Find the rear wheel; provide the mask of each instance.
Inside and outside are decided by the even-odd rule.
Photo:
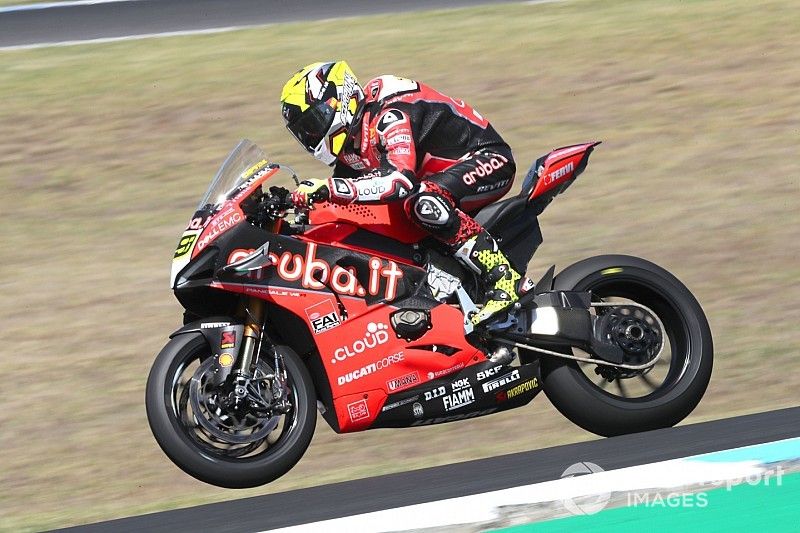
[[[559,290],[592,291],[593,308],[605,335],[624,349],[626,365],[643,365],[661,350],[655,366],[642,370],[630,370],[552,357],[542,358],[543,388],[554,406],[574,423],[596,434],[610,436],[673,426],[686,417],[696,406],[706,390],[712,370],[713,346],[710,328],[700,305],[684,285],[667,271],[650,262],[631,256],[608,255],[590,258],[570,266],[557,276],[555,284]]]
[[[173,338],[157,356],[148,379],[146,391],[146,406],[149,423],[154,436],[162,449],[178,467],[201,481],[227,488],[243,488],[263,485],[281,476],[293,467],[305,452],[313,435],[316,422],[316,398],[309,373],[297,355],[289,347],[277,346],[284,368],[277,371],[271,358],[263,354],[255,368],[253,378],[248,385],[247,401],[237,401],[233,386],[230,382],[216,387],[212,381],[213,361],[208,344],[202,335],[185,334]]]

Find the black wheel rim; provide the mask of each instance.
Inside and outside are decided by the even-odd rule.
[[[664,347],[655,365],[643,371],[624,370],[588,363],[578,363],[577,367],[584,376],[588,385],[605,396],[625,402],[646,402],[665,395],[680,385],[683,376],[693,362],[689,332],[685,319],[673,297],[664,289],[637,277],[629,276],[591,278],[576,290],[592,291],[593,302],[617,303],[623,306],[632,303],[643,305],[651,311],[663,325]],[[625,363],[642,364],[642,358],[629,359],[631,354],[627,354]],[[600,307],[595,310],[614,309]],[[602,316],[603,311],[597,313]]]
[[[288,411],[277,416],[260,416],[244,414],[233,420],[220,410],[211,413],[210,408],[221,408],[218,404],[201,401],[192,401],[191,389],[194,380],[195,387],[208,387],[207,382],[202,377],[204,368],[210,367],[211,354],[204,345],[186,353],[185,357],[175,366],[171,374],[168,393],[171,400],[171,416],[187,440],[207,455],[220,459],[246,461],[260,459],[276,453],[298,426],[298,405],[299,397],[291,375],[287,373],[288,398],[292,406]],[[255,372],[256,376],[274,372],[272,368],[263,358],[258,361]],[[217,431],[210,431],[209,424],[217,425]]]

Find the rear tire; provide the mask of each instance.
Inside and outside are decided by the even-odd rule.
[[[670,273],[651,262],[635,257],[619,255],[605,255],[586,259],[568,267],[555,278],[555,288],[562,290],[592,291],[593,297],[622,297],[652,309],[663,323],[671,352],[661,357],[671,357],[665,382],[650,393],[636,398],[619,396],[606,391],[589,379],[580,365],[575,361],[553,357],[542,357],[543,388],[553,405],[565,416],[580,427],[602,436],[612,436],[673,426],[689,415],[702,398],[710,379],[713,362],[713,345],[711,332],[702,308],[686,287]]]
[[[214,439],[203,440],[199,424],[192,423],[194,415],[185,414],[186,393],[181,394],[181,377],[189,366],[205,360],[211,353],[206,341],[201,334],[182,334],[171,339],[158,355],[149,374],[146,390],[146,407],[148,419],[154,437],[167,456],[179,467],[191,476],[210,484],[227,488],[249,488],[269,483],[289,471],[300,459],[309,445],[315,429],[316,419],[316,398],[312,381],[307,369],[298,356],[290,348],[283,346],[276,347],[283,358],[295,402],[291,412],[286,414],[280,434],[273,443],[264,438],[263,450],[256,453],[227,453],[236,447]]]

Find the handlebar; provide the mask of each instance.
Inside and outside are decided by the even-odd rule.
[[[258,210],[259,218],[261,218],[273,221],[285,217],[287,211],[294,209],[295,214],[302,218],[306,218],[309,207],[298,207],[293,203],[290,191],[283,187],[273,186],[269,188],[269,194],[264,195],[258,205]]]

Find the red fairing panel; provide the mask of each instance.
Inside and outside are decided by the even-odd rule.
[[[345,323],[347,330],[340,328],[316,335],[315,339],[327,372],[341,433],[367,429],[373,422],[389,395],[455,372],[485,359],[478,349],[468,343],[464,337],[462,312],[451,306],[442,303],[431,311],[431,319],[436,326],[417,340],[410,342],[397,338],[390,326],[389,315],[397,309],[392,306],[374,306],[366,314],[348,319]],[[420,348],[434,344],[448,346],[459,351],[450,356]]]
[[[435,326],[418,339],[408,342],[396,336],[391,328],[390,316],[398,307],[382,303],[370,306],[362,299],[348,296],[339,296],[347,311],[347,317],[342,316],[338,303],[331,294],[299,289],[231,284],[214,284],[217,288],[257,296],[290,310],[306,322],[313,337],[329,380],[340,433],[359,431],[370,427],[380,412],[389,394],[393,394],[454,373],[485,360],[481,352],[466,341],[463,328],[463,315],[459,309],[446,304],[441,304],[431,309],[431,321]],[[450,355],[429,350],[431,345],[447,346],[457,351]]]
[[[405,244],[417,243],[425,237],[426,233],[412,222],[404,211],[403,202],[398,201],[385,204],[355,204],[343,205],[331,203],[318,204],[309,214],[309,222],[313,225],[336,223],[349,225],[362,228],[398,241]],[[310,233],[308,238],[314,238]]]
[[[556,149],[546,156],[544,163],[538,170],[538,179],[529,199],[534,199],[569,181],[578,175],[585,168],[586,160],[594,147],[601,142],[590,142]]]

